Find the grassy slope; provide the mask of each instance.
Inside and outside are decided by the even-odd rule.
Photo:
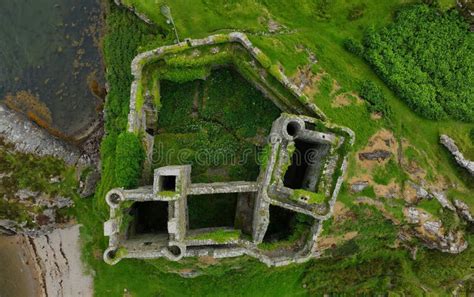
[[[388,23],[397,7],[414,2],[405,0],[393,1],[328,1],[332,3],[325,6],[318,5],[319,1],[300,0],[294,1],[266,0],[257,2],[248,0],[235,2],[213,1],[213,5],[206,5],[208,1],[203,4],[190,6],[187,1],[175,1],[167,3],[170,7],[181,38],[189,37],[194,38],[203,37],[211,33],[238,30],[248,33],[252,41],[263,50],[275,61],[279,61],[290,75],[295,73],[297,67],[307,63],[307,53],[296,51],[296,46],[302,44],[316,53],[320,65],[347,90],[357,89],[358,82],[363,79],[372,79],[382,86],[395,114],[393,128],[398,135],[408,138],[410,142],[426,152],[430,159],[441,159],[440,170],[458,182],[455,172],[448,161],[448,156],[438,144],[438,136],[440,132],[452,134],[469,154],[474,153],[466,134],[472,125],[451,121],[436,122],[424,119],[414,113],[385,86],[363,60],[347,52],[342,45],[342,41],[349,37],[361,40],[364,30],[371,26],[378,28]],[[350,106],[345,108],[335,109],[330,108],[331,95],[322,93],[315,97],[316,103],[328,114],[332,121],[349,126],[357,133],[357,146],[362,146],[377,127],[361,107]],[[159,11],[159,7],[166,1],[144,0],[126,0],[125,3],[135,6],[138,10],[147,13],[157,24],[164,24],[164,18]],[[266,21],[269,17],[293,30],[291,34],[260,36],[258,32],[267,31]],[[347,16],[350,10],[361,3],[366,6],[363,17],[353,21],[348,20]],[[441,2],[443,8],[451,7],[455,2],[446,0]],[[317,11],[326,11],[327,19],[319,17]]]
[[[438,144],[438,132],[448,132],[461,141],[464,149],[468,149],[467,132],[469,125],[455,122],[434,122],[423,119],[416,115],[390,91],[383,84],[363,61],[343,49],[342,40],[347,37],[361,38],[365,28],[371,25],[379,27],[390,21],[394,9],[407,1],[335,1],[326,8],[326,14],[321,14],[323,8],[312,1],[245,1],[205,1],[191,5],[186,0],[168,1],[181,38],[188,37],[196,38],[220,31],[239,30],[247,32],[254,43],[260,47],[275,61],[281,62],[290,74],[295,74],[298,65],[307,63],[307,53],[295,51],[295,46],[301,43],[317,54],[320,66],[346,90],[355,90],[359,79],[371,79],[382,86],[395,114],[391,127],[398,136],[403,136],[427,154],[429,158],[436,161],[438,172],[442,172],[455,182],[462,183],[449,156]],[[96,271],[96,292],[98,296],[113,296],[123,294],[125,287],[136,296],[182,296],[192,291],[194,296],[296,296],[305,294],[300,283],[303,278],[319,284],[310,286],[314,289],[322,285],[325,280],[329,288],[342,267],[347,267],[348,273],[369,276],[368,282],[363,286],[387,288],[385,283],[369,283],[380,276],[376,273],[367,273],[363,270],[350,270],[355,263],[361,262],[361,269],[377,259],[349,258],[338,264],[316,261],[309,264],[278,269],[268,269],[254,261],[239,265],[241,269],[229,270],[232,265],[218,265],[205,269],[208,274],[189,281],[163,272],[165,266],[174,266],[178,269],[186,267],[186,263],[177,264],[164,261],[146,261],[126,260],[113,267],[108,266],[101,261],[101,253],[106,243],[101,234],[101,218],[81,220],[81,214],[91,213],[95,207],[89,201],[79,204],[80,220],[86,224],[82,234],[86,241],[85,256]],[[403,253],[395,256],[403,267],[404,277],[412,279],[398,283],[423,281],[428,289],[439,293],[439,279],[444,284],[462,275],[466,267],[459,264],[469,262],[472,257],[472,252],[456,257],[449,257],[455,263],[446,263],[446,257],[440,253],[423,250],[420,262],[409,262]],[[326,79],[321,85],[321,91],[314,99],[333,121],[351,127],[357,134],[356,150],[362,148],[372,134],[387,123],[371,121],[364,107],[355,105],[336,109],[331,108],[330,80]],[[126,0],[123,2],[136,5],[138,10],[147,13],[156,23],[165,26],[164,19],[159,12],[159,5],[164,1],[146,0]],[[359,243],[359,250],[368,251],[380,241],[380,234],[367,232],[357,224],[353,224],[344,231],[357,230],[364,233]],[[293,34],[283,35],[261,36],[256,33],[266,30],[266,20],[270,17],[293,30]],[[347,12],[357,3],[366,3],[365,16],[355,21],[348,21]],[[348,204],[352,199],[344,189],[340,200]],[[437,275],[431,275],[427,269],[436,264]],[[441,5],[447,9],[453,4],[450,0],[444,0]],[[457,266],[455,274],[446,268]],[[437,257],[437,263],[429,262],[430,257]],[[422,276],[416,277],[412,274],[417,273]],[[331,17],[324,20],[324,15]]]

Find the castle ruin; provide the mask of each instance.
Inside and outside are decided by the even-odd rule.
[[[354,141],[353,131],[323,121],[325,115],[299,91],[280,70],[261,61],[268,59],[241,33],[232,33],[228,35],[216,35],[200,40],[187,40],[182,43],[157,49],[137,56],[131,67],[136,80],[132,85],[129,121],[129,132],[142,132],[148,159],[152,156],[154,129],[150,129],[158,114],[150,100],[138,99],[143,70],[147,61],[160,59],[167,54],[186,56],[186,52],[192,52],[193,58],[200,54],[199,48],[212,45],[211,55],[219,52],[218,45],[223,44],[245,49],[251,58],[249,64],[256,74],[254,84],[259,89],[282,110],[282,114],[273,124],[268,139],[266,158],[260,163],[260,173],[256,181],[246,181],[194,183],[191,178],[192,165],[172,165],[154,169],[152,184],[134,189],[113,188],[105,197],[110,209],[110,219],[104,223],[104,234],[109,237],[109,247],[104,253],[104,260],[110,264],[115,264],[123,258],[137,258],[148,259],[164,257],[175,262],[185,257],[210,256],[216,258],[234,257],[244,255],[253,257],[270,266],[279,266],[297,262],[303,262],[318,255],[316,240],[322,229],[322,222],[330,217],[332,209],[340,189],[347,163],[347,151]],[[234,226],[219,226],[196,228],[190,223],[189,209],[193,207],[190,201],[197,199],[212,199],[224,196],[235,199]],[[272,226],[275,222],[285,225],[295,215],[305,217],[306,227],[291,244],[278,246],[278,234]],[[285,94],[271,86],[276,82],[284,86]],[[265,247],[264,242],[277,242],[272,248]],[[138,106],[137,101],[144,100],[144,104]],[[145,169],[150,167],[151,160],[148,160]]]

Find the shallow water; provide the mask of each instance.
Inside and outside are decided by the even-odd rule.
[[[35,95],[48,106],[52,114],[54,127],[67,134],[72,135],[87,127],[97,116],[96,108],[100,100],[94,95],[89,86],[94,81],[103,86],[103,70],[99,46],[99,39],[102,20],[100,0],[0,0],[0,98],[4,98],[9,93],[14,94],[19,91],[26,90]]]
[[[26,252],[22,247],[21,241],[18,236],[0,236],[0,297],[12,297],[39,296],[40,292],[37,286],[36,273],[33,267],[29,261],[31,261]]]

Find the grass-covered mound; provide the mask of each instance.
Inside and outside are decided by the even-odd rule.
[[[154,167],[169,165],[192,164],[192,182],[204,182],[238,180],[255,180],[259,171],[257,159],[260,148],[265,142],[273,121],[279,116],[280,112],[271,101],[267,99],[237,72],[230,68],[222,68],[214,71],[207,80],[197,80],[180,84],[165,80],[161,82],[161,107],[158,118],[158,133],[155,139],[155,146]]]
[[[470,33],[468,24],[454,11],[442,12],[437,9],[423,5],[416,5],[400,10],[394,22],[381,30],[370,32],[364,42],[365,48],[365,56],[379,74],[399,96],[405,100],[410,107],[420,114],[431,119],[445,119],[450,118],[470,122],[474,122],[474,35]]]

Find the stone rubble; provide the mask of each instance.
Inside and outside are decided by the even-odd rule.
[[[369,152],[367,152],[359,153],[359,158],[361,161],[366,160],[385,160],[391,157],[392,153],[389,151],[379,149]]]

